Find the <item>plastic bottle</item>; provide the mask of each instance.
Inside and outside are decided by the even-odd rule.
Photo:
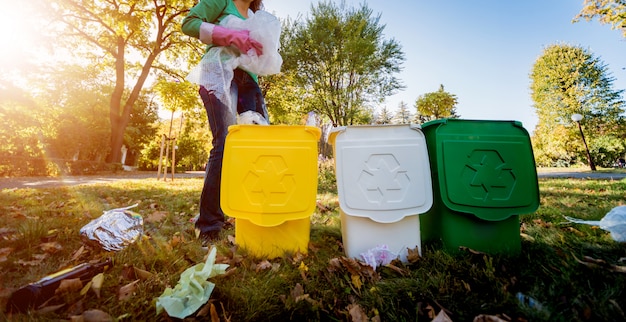
[[[36,308],[54,296],[56,290],[59,286],[62,280],[67,279],[74,279],[78,278],[83,282],[87,282],[94,276],[102,272],[112,265],[112,259],[107,259],[106,261],[94,264],[85,263],[66,269],[56,272],[45,277],[36,282],[24,286],[13,292],[7,303],[6,308],[6,312],[24,312],[31,308]]]

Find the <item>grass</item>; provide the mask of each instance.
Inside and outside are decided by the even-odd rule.
[[[594,226],[568,223],[562,216],[598,220],[614,207],[623,204],[626,181],[563,179],[540,179],[541,206],[534,214],[521,215],[522,251],[516,256],[486,254],[470,250],[449,254],[436,243],[424,244],[421,258],[413,258],[407,263],[396,262],[374,270],[344,257],[336,188],[328,167],[321,169],[318,198],[320,206],[311,217],[311,233],[308,254],[289,254],[269,261],[249,255],[231,243],[234,229],[225,230],[218,245],[218,262],[230,264],[227,274],[210,279],[216,284],[209,304],[222,321],[429,321],[442,310],[454,321],[471,321],[479,315],[497,316],[506,321],[610,321],[626,319],[626,273],[614,271],[626,265],[626,246],[613,241],[608,233]],[[202,179],[179,179],[167,182],[146,179],[105,184],[45,189],[14,189],[0,191],[0,301],[4,304],[13,290],[65,267],[112,257],[115,264],[107,270],[99,299],[92,291],[82,294],[78,291],[66,293],[43,309],[22,314],[0,313],[0,320],[31,321],[67,320],[93,309],[104,311],[116,321],[173,321],[166,314],[156,315],[155,300],[169,286],[173,288],[184,270],[203,261],[207,253],[195,239],[190,219],[198,212],[197,202],[202,184]],[[107,252],[91,247],[85,247],[79,233],[80,228],[109,209],[136,204],[140,205],[133,209],[144,217],[144,237],[118,252]],[[119,297],[120,288],[139,279],[128,299]],[[185,320],[211,320],[208,312]],[[517,294],[537,301],[534,305],[519,301]],[[134,268],[151,273],[140,278],[134,273]]]

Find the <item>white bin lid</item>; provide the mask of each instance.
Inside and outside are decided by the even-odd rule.
[[[430,167],[426,141],[419,125],[380,125],[337,127],[332,129],[329,139],[334,148],[335,164],[339,202],[342,211],[351,216],[368,217],[377,222],[384,223],[396,222],[410,215],[417,215],[427,212],[432,206],[433,198]]]

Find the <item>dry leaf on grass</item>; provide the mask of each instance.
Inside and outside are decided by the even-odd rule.
[[[452,321],[448,315],[447,315],[443,309],[439,311],[439,312],[437,315],[431,322],[452,322]]]
[[[92,278],[91,283],[91,288],[94,292],[96,294],[97,298],[100,298],[100,292],[104,279],[104,275],[103,273],[99,273]]]
[[[263,260],[263,261],[256,265],[256,272],[263,271],[261,270],[266,270],[272,268],[272,264],[267,260]]]
[[[417,248],[412,249],[408,249],[407,261],[412,264],[417,262],[419,261],[421,257],[419,252],[419,248],[415,247]]]
[[[57,305],[49,306],[45,306],[35,311],[36,314],[39,315],[45,315],[55,311],[61,308],[65,307],[66,304],[59,304]]]
[[[8,256],[13,250],[14,249],[10,247],[0,248],[0,263],[6,261]]]
[[[133,267],[134,269],[135,275],[138,279],[142,280],[146,280],[151,278],[155,275],[154,274],[148,271],[142,269],[136,268],[138,267]]]
[[[171,247],[175,247],[185,240],[183,238],[177,231],[177,233],[173,235],[169,242],[169,243]]]
[[[214,322],[220,322],[220,319],[215,307],[212,302],[211,304],[210,302],[210,307],[211,321]]]
[[[58,287],[55,291],[55,294],[65,294],[74,292],[79,291],[83,288],[83,284],[80,278],[76,278],[72,279],[65,279],[61,281]]]
[[[497,316],[481,314],[481,315],[476,316],[473,321],[474,322],[506,322],[511,320],[505,320]]]
[[[349,304],[347,308],[350,315],[351,319],[352,322],[369,322],[369,318],[368,317],[363,310],[358,304]]]
[[[40,256],[43,254],[36,254],[32,256],[36,258],[30,261],[26,261],[21,259],[16,262],[19,264],[25,266],[37,266],[41,264],[44,259],[46,259],[47,256]]]
[[[93,310],[88,310],[77,316],[71,316],[71,322],[106,322],[113,321],[113,318],[107,313],[103,311],[96,309],[91,309]]]
[[[163,219],[167,217],[167,212],[163,211],[156,211],[148,215],[144,218],[144,222],[149,223],[153,223],[162,221]]]
[[[60,243],[56,242],[46,242],[48,243],[43,243],[38,246],[45,252],[49,254],[54,254],[63,249],[62,245]]]
[[[118,294],[118,300],[121,301],[126,301],[130,299],[134,294],[137,288],[137,285],[140,280],[135,280],[135,281],[125,285],[120,288]]]
[[[84,252],[85,248],[83,244],[76,252],[75,251],[71,258],[71,261],[75,261],[79,259]]]

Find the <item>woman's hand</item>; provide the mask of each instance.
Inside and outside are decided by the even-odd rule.
[[[212,40],[213,44],[220,46],[234,46],[240,50],[243,53],[247,54],[250,49],[254,49],[257,55],[261,56],[263,47],[262,44],[255,40],[250,37],[248,30],[235,30],[227,28],[217,25],[215,25],[212,32]]]

